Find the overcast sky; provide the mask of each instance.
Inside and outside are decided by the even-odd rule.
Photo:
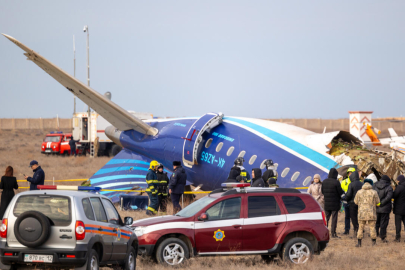
[[[114,102],[126,109],[152,113],[156,116],[196,116],[213,111],[227,115],[266,118],[348,118],[348,110],[374,110],[373,117],[404,116],[405,75],[405,1],[255,1],[188,0],[182,1],[35,1],[0,1],[0,32],[12,36],[69,73],[73,74],[73,54],[72,35],[76,36],[76,74],[81,81],[86,82],[86,36],[82,27],[87,24],[90,31],[90,49],[91,87],[101,93],[111,91]],[[4,37],[0,35],[0,118],[4,118],[71,117],[73,110],[73,95],[42,70],[23,56],[23,51]],[[84,111],[86,106],[79,101],[77,111]]]

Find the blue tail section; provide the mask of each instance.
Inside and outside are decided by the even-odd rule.
[[[140,155],[124,149],[93,175],[90,179],[92,187],[101,187],[102,189],[119,190],[131,190],[129,189],[145,190],[147,186],[145,179],[151,160],[150,158]],[[109,197],[110,197],[113,202],[119,202],[119,196],[123,194],[129,194],[127,192],[111,191],[101,191],[100,193]],[[139,193],[130,193],[130,194],[139,195]],[[168,173],[169,177],[171,174],[169,171]]]

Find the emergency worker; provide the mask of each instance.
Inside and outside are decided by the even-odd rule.
[[[389,222],[389,216],[392,209],[392,202],[391,202],[393,195],[393,190],[391,186],[391,180],[388,175],[383,175],[381,179],[374,185],[374,189],[377,193],[379,197],[380,201],[380,206],[379,204],[377,210],[376,231],[378,237],[379,235],[383,243],[387,243],[386,236],[386,232]]]
[[[157,210],[159,205],[158,192],[158,183],[156,171],[159,164],[156,160],[152,160],[154,161],[151,161],[149,169],[146,176],[146,183],[148,184],[148,188],[146,189],[150,202],[146,212],[147,215],[153,215],[157,214]]]
[[[77,156],[76,149],[76,143],[80,141],[78,140],[74,140],[73,137],[73,135],[69,141],[70,151],[70,156],[74,155],[75,157]]]
[[[181,197],[184,192],[184,189],[186,184],[187,176],[184,169],[181,165],[181,161],[174,161],[173,164],[173,168],[174,170],[169,182],[169,191],[171,198],[171,200],[173,204],[174,214],[178,212],[182,209],[179,203]]]
[[[242,180],[237,181],[237,177],[240,176],[241,172],[241,169],[239,167],[233,166],[231,169],[227,179],[226,182],[242,182],[243,184],[243,178],[238,178]]]
[[[265,184],[262,178],[262,172],[260,168],[254,168],[252,171],[252,187],[265,187]]]
[[[274,182],[277,182],[277,172],[273,162],[271,159],[267,159],[264,163],[266,167],[266,171],[264,172],[262,177],[266,185],[270,185],[269,181],[270,179],[274,179],[276,181],[272,181],[272,185],[277,184]]]
[[[44,185],[45,178],[45,174],[43,170],[36,160],[32,160],[30,163],[30,166],[34,173],[33,177],[30,177],[24,174],[25,179],[29,182],[30,182],[30,190],[38,190],[37,185]]]
[[[354,203],[354,199],[358,191],[362,189],[363,183],[360,181],[358,172],[354,171],[350,176],[350,182],[345,198],[349,206],[350,212],[350,219],[351,219],[354,231],[354,235],[356,236],[359,228],[358,217],[358,208],[357,204]]]
[[[373,190],[372,185],[373,181],[370,179],[365,179],[361,190],[358,191],[354,199],[354,203],[358,206],[358,216],[359,228],[357,234],[358,243],[355,247],[361,247],[362,240],[363,236],[363,233],[365,225],[368,225],[370,229],[370,236],[372,240],[372,245],[376,245],[376,236],[377,238],[376,232],[375,225],[377,217],[376,210],[377,205],[381,203],[377,192]]]
[[[167,208],[168,192],[168,185],[169,179],[166,172],[164,172],[164,165],[160,164],[156,173],[157,175],[157,179],[159,183],[158,190],[158,196],[159,202],[158,209],[163,212],[166,212]]]
[[[343,205],[345,213],[345,226],[343,235],[344,234],[349,234],[350,228],[350,210],[349,203],[348,205],[346,198],[343,202]],[[354,171],[355,173],[355,168],[352,167],[347,170],[347,177],[341,183],[342,191],[343,189],[344,193],[347,193],[350,182],[351,184],[350,176]]]
[[[240,175],[242,176],[244,184],[245,183],[251,183],[251,179],[250,175],[243,166],[244,161],[245,161],[243,157],[239,157],[234,161],[235,167],[239,167],[241,171],[241,173]]]

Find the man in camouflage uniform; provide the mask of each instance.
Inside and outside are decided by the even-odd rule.
[[[378,195],[376,191],[372,189],[372,184],[369,182],[373,180],[365,179],[362,189],[358,191],[353,202],[358,205],[358,215],[359,229],[357,234],[358,242],[357,247],[361,247],[361,243],[363,236],[363,231],[366,224],[370,227],[370,234],[372,241],[372,245],[375,245],[377,236],[375,227],[377,218],[376,207],[380,204],[380,200]]]

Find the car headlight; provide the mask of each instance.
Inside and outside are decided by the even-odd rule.
[[[56,147],[57,146],[53,146],[54,150]]]
[[[145,233],[146,227],[140,226],[138,227],[136,227],[134,231],[138,238],[139,237],[141,236]]]

